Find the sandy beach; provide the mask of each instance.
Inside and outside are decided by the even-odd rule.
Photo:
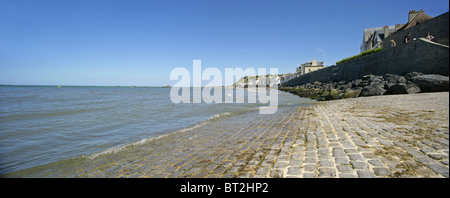
[[[181,131],[134,145],[112,151],[101,155],[85,157],[68,166],[63,162],[43,166],[30,170],[22,171],[18,174],[8,175],[14,177],[126,177],[173,178],[182,177],[205,178],[228,178],[233,177],[256,178],[301,178],[330,177],[334,178],[425,177],[449,177],[448,155],[449,149],[449,92],[355,98],[321,102],[315,102],[308,106],[280,107],[275,115],[259,115],[257,111],[223,118],[204,125],[197,125],[188,130]]]

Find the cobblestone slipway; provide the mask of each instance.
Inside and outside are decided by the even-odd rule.
[[[46,165],[39,171],[22,175],[26,177],[129,177],[174,178],[178,177],[217,178],[241,177],[248,178],[289,177],[302,178],[329,177],[350,178],[401,177],[449,177],[449,92],[400,95],[357,98],[322,102],[316,102],[308,106],[280,107],[275,115],[259,115],[257,111],[220,119],[194,129],[167,135],[138,145],[130,146],[119,151],[81,160],[68,166],[61,164]]]

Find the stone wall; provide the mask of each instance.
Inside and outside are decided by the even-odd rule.
[[[333,66],[327,67],[323,69],[300,76],[284,83],[283,86],[295,86],[307,83],[312,83],[316,81],[323,82],[333,81],[352,80],[357,79],[370,74],[376,75],[393,74],[403,75],[410,72],[420,72],[426,74],[439,74],[449,76],[449,47],[424,40],[425,39],[418,39],[407,44],[387,49],[374,54],[368,55]]]

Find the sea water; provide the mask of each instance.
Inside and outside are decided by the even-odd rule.
[[[186,103],[174,104],[170,99],[170,88],[148,87],[119,87],[33,86],[0,86],[0,175],[50,163],[82,156],[95,156],[107,152],[111,152],[126,145],[135,144],[177,131],[192,130],[202,124],[207,124],[209,120],[229,116],[247,111],[255,111],[269,104],[251,103]],[[302,98],[283,92],[278,92],[278,105],[283,106],[311,103],[309,99]],[[256,90],[246,90],[244,94],[255,94]],[[225,97],[230,97],[229,95],[221,94]]]

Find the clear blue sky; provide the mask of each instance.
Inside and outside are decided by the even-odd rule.
[[[448,0],[425,0],[329,1],[314,0],[308,1],[290,0],[166,0],[162,1],[138,0],[0,0],[0,84],[31,85],[130,85],[157,86],[176,83],[169,80],[170,72],[177,67],[192,69],[192,59],[201,59],[203,70],[207,67],[217,67],[223,72],[226,67],[278,68],[279,73],[294,72],[298,64],[310,61],[315,58],[322,62],[322,53],[313,49],[318,48],[326,52],[326,65],[331,65],[342,59],[359,53],[364,28],[377,27],[407,22],[408,11],[424,9],[426,14],[434,17],[449,11]]]

